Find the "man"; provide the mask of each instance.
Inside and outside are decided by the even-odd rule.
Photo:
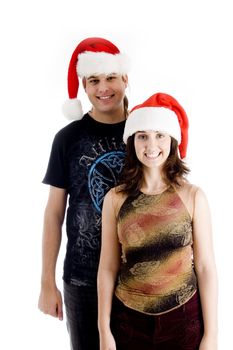
[[[64,106],[64,110],[68,118],[79,119],[69,124],[57,133],[54,139],[47,171],[43,182],[50,185],[50,191],[44,217],[42,274],[39,307],[41,311],[63,320],[62,296],[56,285],[55,272],[62,234],[62,227],[68,200],[69,204],[67,211],[66,224],[68,241],[63,273],[64,287],[64,299],[67,323],[71,344],[71,350],[95,350],[99,348],[99,344],[97,324],[97,291],[96,282],[100,251],[101,219],[102,202],[105,194],[110,188],[115,186],[123,165],[124,153],[124,145],[122,139],[128,104],[125,92],[128,81],[128,60],[113,43],[101,38],[88,38],[79,43],[72,55],[69,66],[68,75],[68,87],[69,99]],[[83,116],[80,103],[77,99],[79,84],[79,76],[82,80],[83,86],[92,106],[92,110]]]

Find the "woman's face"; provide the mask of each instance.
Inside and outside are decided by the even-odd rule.
[[[171,137],[167,134],[163,132],[155,131],[140,131],[135,134],[134,142],[136,155],[139,161],[145,166],[151,168],[156,167],[160,167],[165,162],[168,157],[170,152],[171,142]]]

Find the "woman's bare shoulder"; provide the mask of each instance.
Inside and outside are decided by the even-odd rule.
[[[122,190],[122,186],[117,186],[109,190],[106,196],[111,200],[112,204],[113,207],[116,214],[117,215],[120,209],[120,208],[124,202],[127,197],[127,196]]]
[[[195,196],[197,192],[200,188],[196,185],[187,181],[182,180],[180,183],[180,186],[177,186],[176,189],[179,192],[185,194],[183,195],[191,196]]]
[[[196,195],[199,190],[199,187],[187,181],[182,181],[181,183],[180,181],[180,186],[176,186],[175,189],[178,194],[182,200],[191,217],[192,218],[193,218],[195,205],[195,201]]]

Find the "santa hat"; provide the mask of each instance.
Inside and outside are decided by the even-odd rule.
[[[188,139],[188,119],[186,113],[180,104],[170,95],[163,93],[156,93],[149,98],[143,103],[134,107],[130,112],[126,121],[123,139],[126,144],[128,137],[139,131],[154,130],[164,132],[168,134],[177,140],[179,147],[180,158],[185,158],[187,149]]]
[[[79,86],[79,77],[81,78],[88,77],[92,75],[109,74],[114,73],[124,75],[128,73],[129,67],[128,58],[123,54],[119,50],[114,44],[107,40],[102,38],[94,38],[85,39],[79,43],[73,53],[69,64],[68,73],[68,90],[69,100],[66,101],[63,106],[63,114],[69,119],[73,119],[80,120],[83,116],[81,104],[77,97]]]

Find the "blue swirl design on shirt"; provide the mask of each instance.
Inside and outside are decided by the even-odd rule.
[[[105,195],[109,189],[113,187],[117,184],[117,180],[123,168],[124,164],[125,153],[122,151],[111,151],[113,152],[106,153],[97,159],[96,160],[91,167],[88,176],[88,186],[90,195],[94,205],[97,211],[101,214],[103,200]]]

